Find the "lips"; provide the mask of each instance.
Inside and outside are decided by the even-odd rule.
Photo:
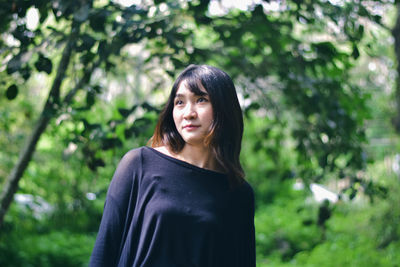
[[[189,129],[187,130],[195,129],[201,126],[199,125],[195,125],[189,124],[191,125],[186,125],[182,128],[185,129]]]

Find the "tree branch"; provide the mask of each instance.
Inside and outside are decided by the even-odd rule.
[[[99,57],[97,61],[95,63],[94,62],[90,68],[85,68],[85,72],[84,72],[83,76],[73,89],[70,90],[64,98],[62,102],[62,103],[64,106],[68,106],[72,101],[73,98],[77,92],[78,91],[83,88],[84,85],[88,83],[94,70],[101,64],[102,60],[103,59]]]
[[[396,116],[393,120],[394,127],[397,133],[400,133],[400,4],[397,4],[397,16],[396,23],[393,29],[392,30],[392,34],[394,38],[394,45],[395,53],[397,61],[397,76],[395,92],[396,100]]]
[[[76,42],[76,40],[79,35],[80,27],[80,23],[73,21],[71,28],[71,32],[63,51],[61,60],[60,60],[55,79],[54,80],[47,100],[40,116],[32,132],[20,154],[17,162],[10,174],[5,182],[3,189],[0,196],[0,228],[4,220],[4,217],[12,201],[14,195],[18,189],[18,184],[32,157],[40,137],[45,130],[51,118],[55,116],[56,112],[59,107],[59,102],[60,88],[70,61],[72,52]]]

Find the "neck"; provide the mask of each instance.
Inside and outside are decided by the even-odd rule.
[[[216,171],[219,171],[220,169],[218,166],[217,161],[214,154],[209,147],[201,146],[192,146],[188,144],[185,144],[184,148],[177,154],[176,155],[177,158],[182,160],[199,167]]]

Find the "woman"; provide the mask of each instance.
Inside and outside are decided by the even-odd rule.
[[[205,65],[190,65],[177,77],[166,105],[161,114],[149,147],[143,147],[129,151],[122,159],[118,166],[108,190],[103,216],[89,266],[182,267],[196,266],[201,267],[255,267],[254,210],[253,190],[244,179],[244,175],[239,159],[243,129],[243,120],[234,85],[230,77],[220,69]]]

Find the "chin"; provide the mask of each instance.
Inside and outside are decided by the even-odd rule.
[[[204,139],[202,138],[183,138],[186,144],[187,144],[195,146],[204,145]]]

